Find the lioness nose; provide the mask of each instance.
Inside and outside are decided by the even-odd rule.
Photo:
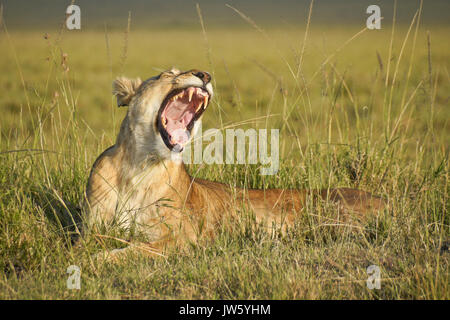
[[[193,75],[197,77],[202,80],[204,84],[206,84],[210,82],[211,78],[210,74],[206,72],[202,71],[196,71],[198,70],[194,71],[193,70]]]

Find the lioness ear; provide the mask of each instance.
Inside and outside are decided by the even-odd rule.
[[[118,77],[113,83],[113,93],[117,98],[117,103],[119,107],[124,106],[128,106],[132,98],[136,93],[138,89],[142,82],[140,78],[135,79],[131,79],[124,77]]]

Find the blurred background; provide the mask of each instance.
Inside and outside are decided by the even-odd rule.
[[[111,82],[118,75],[147,78],[173,66],[183,69],[197,68],[206,70],[213,74],[216,91],[214,106],[205,116],[206,126],[221,128],[244,119],[243,127],[279,127],[285,137],[295,138],[284,143],[283,152],[296,150],[300,145],[319,142],[342,143],[362,135],[364,130],[371,127],[370,135],[390,137],[403,128],[412,133],[423,132],[431,122],[439,132],[431,144],[448,140],[448,40],[450,2],[442,0],[421,1],[324,0],[312,1],[270,0],[252,1],[140,1],[74,1],[81,9],[81,30],[67,30],[64,25],[66,8],[72,1],[41,1],[2,0],[3,31],[0,41],[2,47],[0,85],[3,89],[0,99],[3,114],[0,120],[2,136],[26,136],[34,130],[39,117],[43,117],[57,109],[62,121],[76,115],[86,130],[86,145],[100,141],[102,145],[112,144],[126,108],[117,109],[111,93]],[[366,30],[367,8],[370,4],[379,4],[383,18],[380,30]],[[403,108],[410,97],[416,121],[409,121]],[[415,139],[405,139],[406,147],[414,149]],[[44,121],[41,130],[48,131],[52,125],[49,121]],[[434,100],[432,113],[425,105],[431,106],[430,98]],[[399,124],[393,133],[395,118]]]
[[[195,6],[198,2],[205,14],[204,21],[211,27],[229,27],[244,26],[245,22],[224,5],[230,5],[246,13],[260,25],[265,27],[298,26],[304,26],[307,18],[310,1],[306,0],[232,0],[228,1],[214,0],[174,0],[166,1],[144,0],[130,0],[126,1],[114,0],[82,0],[73,2],[82,8],[83,14],[83,29],[90,30],[98,29],[103,30],[105,22],[112,29],[124,27],[128,16],[128,11],[132,11],[133,28],[145,29],[150,28],[198,28],[198,17]],[[72,1],[38,0],[34,1],[20,0],[3,0],[4,8],[4,16],[9,27],[28,29],[33,28],[58,28],[64,17],[65,8]],[[351,24],[360,25],[364,19],[366,8],[373,4],[380,6],[384,19],[383,23],[389,26],[392,22],[394,0],[316,0],[311,20],[316,24],[327,25],[331,27],[344,24]],[[426,26],[448,23],[450,3],[444,0],[425,1],[424,9],[422,13],[422,23]],[[397,22],[409,23],[418,6],[419,1],[403,0],[398,0]]]

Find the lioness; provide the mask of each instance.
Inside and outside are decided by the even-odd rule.
[[[231,218],[244,207],[253,212],[258,223],[281,226],[292,226],[295,214],[301,211],[309,193],[336,203],[346,211],[362,215],[382,209],[385,201],[366,192],[347,188],[314,191],[273,189],[267,190],[240,189],[232,188],[224,184],[191,177],[187,172],[181,156],[183,149],[198,128],[202,116],[213,96],[210,73],[197,70],[182,72],[172,69],[147,80],[119,78],[113,82],[113,91],[119,106],[128,106],[128,112],[122,123],[115,145],[105,150],[94,163],[88,182],[86,194],[89,225],[95,226],[97,222],[117,222],[129,226],[138,226],[148,234],[151,242],[146,244],[155,253],[162,253],[168,245],[180,244],[197,240],[201,235],[213,236],[223,218]]]

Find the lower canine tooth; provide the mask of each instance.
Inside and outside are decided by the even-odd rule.
[[[208,98],[209,100],[208,96],[205,96],[204,99],[204,105],[205,109],[208,103]]]
[[[202,106],[203,105],[203,101],[202,103],[201,101],[197,107],[196,112],[198,112]]]

